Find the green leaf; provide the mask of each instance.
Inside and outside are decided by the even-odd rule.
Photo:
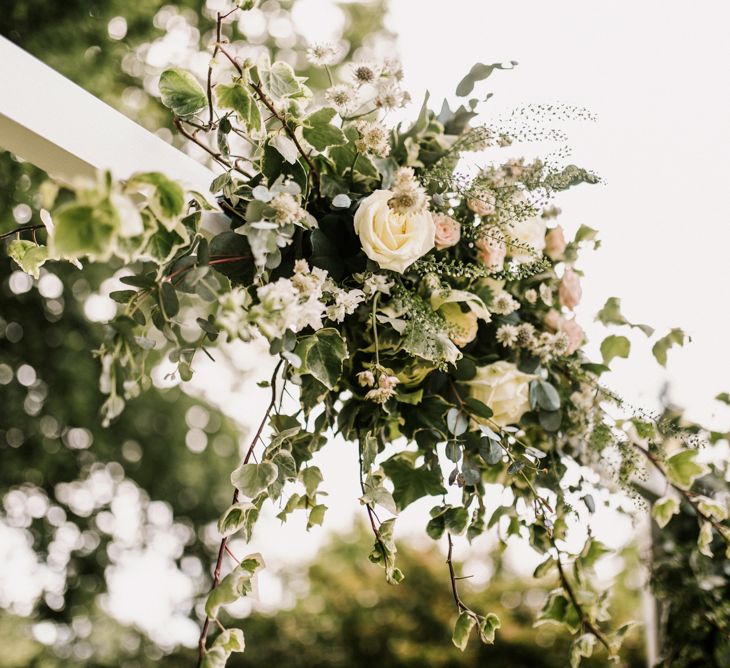
[[[231,473],[231,483],[241,491],[245,495],[251,498],[255,497],[260,493],[264,491],[277,479],[278,473],[278,467],[273,463],[264,461],[260,463],[247,464],[243,464]]]
[[[416,453],[401,453],[383,462],[382,467],[393,483],[394,487],[393,496],[400,511],[416,500],[426,495],[440,495],[446,493],[442,483],[441,472],[422,467],[415,468],[413,458],[409,456]]]
[[[175,289],[170,282],[165,281],[161,284],[159,293],[160,297],[160,304],[165,314],[168,319],[174,317],[179,311],[179,301]]]
[[[470,414],[483,419],[490,419],[493,415],[493,411],[484,403],[473,397],[466,397],[463,401],[464,407]]]
[[[404,575],[395,565],[397,550],[394,539],[394,534],[395,518],[383,521],[378,528],[376,532],[377,538],[371,552],[368,557],[371,562],[383,566],[385,570],[386,581],[391,584],[398,584],[404,579]]]
[[[607,555],[612,553],[613,551],[600,541],[596,540],[589,540],[584,547],[580,556],[580,563],[586,568],[592,568],[598,560]]]
[[[251,591],[251,579],[256,570],[264,564],[260,555],[250,555],[245,558],[227,575],[221,581],[209,594],[205,604],[206,615],[210,618],[216,618],[221,606],[235,602]]]
[[[493,613],[489,613],[482,619],[480,619],[478,628],[481,641],[485,644],[493,644],[495,639],[496,630],[501,629],[501,622],[498,616]]]
[[[446,417],[448,430],[453,435],[457,437],[463,434],[468,429],[469,421],[468,415],[459,409],[455,408],[451,408],[447,413]]]
[[[509,65],[501,63],[496,63],[489,65],[481,63],[477,63],[473,66],[468,74],[461,80],[456,89],[456,95],[460,97],[466,97],[471,93],[474,87],[475,83],[487,79],[496,69],[505,70],[513,69],[517,63],[513,60]]]
[[[596,319],[606,326],[611,325],[626,325],[631,327],[640,329],[647,336],[652,336],[654,329],[647,325],[630,323],[621,313],[620,304],[620,299],[616,297],[610,297],[596,316]]]
[[[241,84],[218,84],[216,87],[216,97],[218,105],[221,109],[231,109],[235,111],[242,124],[252,133],[258,133],[262,128],[262,120],[260,110],[255,100],[248,90]]]
[[[248,286],[252,284],[255,278],[256,270],[251,250],[248,241],[244,236],[228,230],[212,238],[209,247],[209,263],[218,272],[228,277],[233,284]]]
[[[308,496],[312,497],[316,492],[323,479],[320,469],[316,466],[309,466],[301,471],[300,476],[305,487]]]
[[[111,255],[113,237],[118,225],[117,219],[110,215],[109,209],[73,203],[69,203],[56,211],[53,216],[55,227],[52,239],[53,248],[56,254],[64,258],[77,258],[87,255],[98,258],[105,258]]]
[[[207,650],[200,668],[225,668],[229,656],[222,647],[212,647]]]
[[[719,394],[715,397],[715,400],[719,401],[728,405],[730,405],[730,393],[724,392]]]
[[[669,349],[675,345],[683,346],[689,338],[682,329],[677,328],[673,328],[668,334],[657,341],[652,348],[652,352],[657,361],[661,366],[665,367],[667,362],[667,354]]]
[[[177,116],[186,117],[193,115],[207,106],[207,99],[205,91],[192,74],[186,71],[174,68],[166,70],[160,75],[159,87],[162,103],[173,111]]]
[[[575,632],[580,628],[581,622],[581,618],[574,606],[562,592],[562,590],[554,590],[549,596],[538,618],[535,623],[535,626],[550,622],[561,624],[565,624],[568,628]]]
[[[254,511],[258,516],[258,509],[254,504],[247,502],[233,504],[229,507],[220,518],[217,525],[219,533],[224,537],[232,535],[247,525],[250,519],[251,512]]]
[[[656,523],[660,528],[664,528],[669,522],[672,516],[679,513],[680,505],[678,499],[673,496],[664,496],[655,502],[652,508],[651,514]]]
[[[592,633],[585,633],[573,641],[570,650],[570,668],[578,668],[581,662],[582,658],[588,658],[592,656],[594,646],[596,641],[596,636]]]
[[[170,231],[160,226],[156,232],[151,236],[145,248],[145,254],[148,254],[160,264],[164,264],[173,258],[179,249],[187,244],[187,240],[174,230]]]
[[[586,225],[581,225],[577,231],[574,239],[574,243],[579,244],[584,241],[596,241],[598,234],[597,230]]]
[[[322,504],[318,504],[313,507],[310,512],[307,523],[307,530],[308,530],[315,526],[321,526],[324,520],[325,513],[328,507]]]
[[[685,450],[674,455],[666,460],[666,465],[667,475],[670,481],[683,489],[689,489],[697,478],[706,475],[709,471],[708,466],[695,462],[698,452],[695,450]]]
[[[336,110],[330,107],[324,107],[311,114],[304,119],[302,131],[304,139],[320,152],[331,146],[338,146],[347,143],[347,138],[340,128],[332,124],[332,120],[337,114]]]
[[[534,388],[534,397],[536,405],[547,411],[557,411],[561,405],[560,397],[557,391],[553,385],[546,381],[540,379],[533,381],[532,388]]]
[[[325,328],[313,334],[300,340],[295,350],[295,354],[302,360],[302,365],[299,371],[303,374],[310,374],[330,390],[334,390],[342,374],[343,362],[348,356],[346,343],[337,330],[333,328]]]
[[[37,280],[39,277],[39,270],[48,258],[48,248],[45,246],[41,246],[31,241],[15,239],[8,244],[7,251],[10,258],[17,263],[22,270]]]
[[[462,611],[459,615],[454,626],[452,637],[452,641],[455,646],[463,652],[466,648],[468,643],[469,637],[476,623],[476,620],[472,612],[466,611]]]
[[[629,339],[623,336],[612,335],[605,338],[602,343],[600,348],[604,363],[608,365],[615,357],[628,358],[631,346]]]
[[[710,522],[702,521],[697,543],[698,547],[700,553],[707,557],[712,558],[713,554],[711,547],[713,536],[712,526]]]

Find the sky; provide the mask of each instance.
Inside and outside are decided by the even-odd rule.
[[[585,106],[597,116],[596,122],[569,124],[572,161],[602,175],[602,185],[577,187],[556,202],[564,210],[560,222],[570,232],[585,224],[598,229],[603,242],[599,251],[583,254],[578,267],[586,273],[578,319],[588,332],[594,358],[605,331],[592,320],[608,296],[621,296],[624,314],[631,320],[655,326],[660,334],[679,326],[692,336],[692,344],[671,351],[666,370],[657,365],[642,334],[629,334],[637,351],[630,361],[615,360],[616,371],[604,377],[606,384],[633,403],[654,409],[660,388],[668,382],[672,399],[687,409],[689,416],[719,429],[730,429],[730,413],[712,398],[730,389],[729,309],[726,292],[730,282],[730,223],[725,193],[730,176],[730,88],[722,84],[727,78],[726,26],[730,20],[730,7],[725,3],[642,0],[590,3],[580,0],[494,2],[490,0],[392,0],[386,23],[398,34],[399,55],[404,65],[407,87],[419,103],[427,89],[435,103],[452,94],[457,82],[475,62],[519,61],[514,71],[496,73],[476,91],[496,94],[488,103],[486,121],[523,104],[556,103]],[[259,349],[241,347],[234,350],[235,366],[202,364],[196,374],[195,386],[227,413],[240,418],[242,405],[252,420],[263,411],[267,397],[254,383],[268,374]],[[353,446],[334,439],[318,457],[330,496],[328,524],[337,531],[347,529],[358,512],[358,466]],[[307,533],[301,518],[282,528],[270,512],[249,547],[233,541],[236,553],[262,551],[273,573],[314,554],[325,534],[320,528]],[[111,586],[109,605],[125,618],[137,588],[166,587],[170,580],[155,577],[149,567],[129,570],[148,573],[143,580],[122,579]],[[297,17],[313,41],[325,38],[337,20],[328,23],[330,0],[304,0]],[[401,535],[422,533],[429,502],[416,503],[397,522]],[[596,519],[608,544],[619,544],[628,534],[630,524],[600,515]],[[260,584],[264,606],[284,601],[275,578],[265,573]],[[163,633],[165,610],[157,611],[144,624]],[[470,551],[460,542],[460,555],[479,554],[486,545],[478,544]],[[176,638],[194,638],[194,629],[184,628]],[[165,573],[165,558],[154,567]]]

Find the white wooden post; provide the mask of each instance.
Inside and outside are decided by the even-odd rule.
[[[8,150],[49,173],[53,178],[63,183],[69,183],[78,177],[92,177],[97,170],[110,170],[116,178],[123,179],[138,171],[159,171],[193,189],[206,193],[215,174],[209,169],[143,128],[0,35],[0,147]]]

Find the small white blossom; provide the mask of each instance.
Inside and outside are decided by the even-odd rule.
[[[387,111],[397,109],[406,105],[410,100],[410,94],[403,90],[396,84],[390,80],[382,81],[378,86],[375,101],[376,106]]]
[[[538,294],[536,290],[532,289],[525,290],[524,296],[526,301],[531,304],[535,304],[538,298]]]
[[[373,63],[362,62],[352,64],[352,78],[356,85],[368,85],[375,84],[380,77],[381,72],[381,68]]]
[[[311,45],[307,51],[307,60],[316,67],[323,67],[333,65],[337,60],[338,52],[338,48],[334,45],[330,43],[320,43]]]
[[[493,300],[491,310],[493,312],[500,315],[508,315],[519,309],[520,303],[516,300],[506,291],[501,291]]]
[[[402,214],[416,214],[425,211],[428,207],[428,198],[425,190],[422,185],[418,182],[413,169],[409,167],[401,167],[396,171],[392,188],[393,195],[388,202],[391,209],[397,213]]]
[[[356,280],[362,282],[364,292],[367,297],[371,297],[378,293],[389,295],[394,282],[389,280],[384,274],[371,274],[366,276],[361,274],[355,276]]]
[[[370,370],[366,370],[356,374],[357,379],[360,386],[365,387],[373,387],[375,384],[375,378],[373,372]]]
[[[497,341],[503,346],[508,347],[512,347],[517,342],[518,334],[517,326],[509,325],[503,325],[497,330],[496,337]]]
[[[355,102],[357,98],[357,91],[351,86],[343,84],[339,84],[328,88],[325,92],[325,98],[340,111],[343,112],[347,111]]]
[[[297,199],[291,194],[287,192],[280,192],[271,200],[270,205],[275,210],[274,222],[280,225],[289,224],[289,223],[296,224],[301,222],[306,218],[307,213],[300,205]]]
[[[379,387],[383,389],[390,390],[394,389],[400,382],[398,378],[392,375],[386,374],[384,373],[379,377],[378,382]]]
[[[553,302],[553,292],[551,288],[545,283],[541,283],[539,287],[539,291],[540,297],[544,304],[551,306]]]
[[[336,322],[342,322],[347,315],[351,315],[360,303],[365,299],[364,291],[357,289],[349,291],[339,289],[334,293],[335,303],[327,307],[327,317]]]
[[[388,156],[391,149],[387,130],[381,123],[368,121],[361,121],[357,123],[356,127],[361,137],[355,141],[355,145],[358,151],[362,153],[369,153],[383,158]]]
[[[378,388],[370,390],[365,397],[366,400],[374,401],[374,402],[382,404],[386,403],[389,399],[395,395],[395,390],[390,388],[384,388],[378,387]]]

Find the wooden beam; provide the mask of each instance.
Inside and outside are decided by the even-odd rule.
[[[0,146],[43,169],[60,182],[71,183],[75,178],[93,176],[96,170],[111,170],[115,178],[123,179],[138,171],[159,171],[191,188],[206,193],[215,174],[206,167],[140,126],[0,35]]]

